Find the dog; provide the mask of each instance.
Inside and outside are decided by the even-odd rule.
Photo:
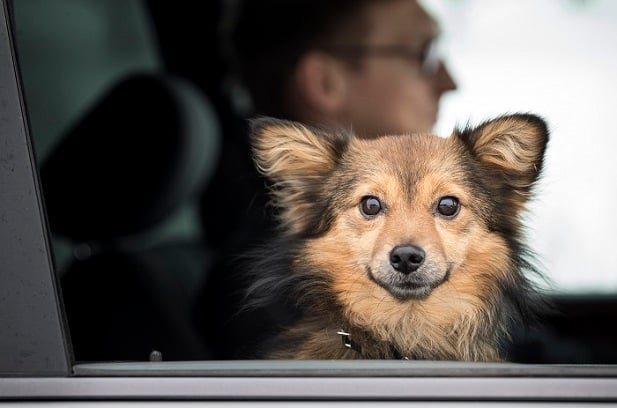
[[[262,357],[282,359],[414,359],[504,362],[504,348],[515,325],[532,318],[543,301],[528,274],[539,273],[532,262],[533,254],[524,243],[521,216],[541,174],[549,133],[545,121],[536,115],[520,113],[500,116],[478,125],[455,130],[449,138],[426,134],[386,135],[372,139],[359,138],[350,131],[326,131],[295,122],[262,117],[251,120],[251,137],[256,167],[271,183],[271,197],[279,222],[277,237],[254,254],[254,281],[249,290],[250,306],[261,307],[282,298],[300,308],[301,316],[264,345]]]

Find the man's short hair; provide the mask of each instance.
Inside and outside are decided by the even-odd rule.
[[[385,0],[244,0],[237,4],[235,18],[227,22],[232,27],[228,32],[227,41],[232,70],[235,70],[248,90],[258,113],[295,119],[286,105],[286,90],[297,63],[302,55],[313,49],[324,49],[333,41],[351,41],[361,43],[369,28],[365,12],[367,4],[383,2]]]

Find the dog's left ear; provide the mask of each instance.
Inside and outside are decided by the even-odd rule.
[[[498,175],[504,183],[503,187],[515,194],[515,200],[522,204],[528,199],[532,186],[537,180],[543,167],[544,155],[549,137],[548,129],[544,120],[537,116],[529,114],[515,114],[500,117],[486,122],[474,128],[455,133],[472,152],[476,158],[494,174]]]

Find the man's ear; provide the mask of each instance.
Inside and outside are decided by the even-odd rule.
[[[462,131],[455,131],[454,136],[458,137],[471,151],[480,163],[500,180],[503,191],[511,192],[515,204],[522,205],[528,199],[534,184],[539,177],[543,166],[545,152],[549,138],[548,128],[544,120],[537,116],[528,114],[513,114],[499,117],[484,123],[474,128],[468,128]]]
[[[295,122],[265,117],[251,120],[251,136],[255,161],[258,170],[273,182],[272,189],[273,204],[281,211],[281,220],[288,230],[295,232],[305,231],[315,222],[311,218],[311,214],[320,214],[320,211],[315,211],[315,206],[323,205],[323,200],[319,198],[326,176],[334,170],[350,138],[348,134],[331,132],[327,133]]]
[[[332,116],[336,116],[340,111],[344,102],[346,87],[345,77],[341,62],[326,53],[318,51],[310,51],[300,58],[296,66],[294,74],[294,82],[300,97],[304,99],[305,103],[309,105],[310,109],[317,112],[321,115]]]

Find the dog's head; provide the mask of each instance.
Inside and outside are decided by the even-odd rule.
[[[429,298],[439,290],[477,297],[511,278],[512,253],[518,251],[521,231],[520,214],[541,171],[548,135],[546,124],[537,116],[520,114],[501,117],[462,131],[455,131],[449,139],[427,134],[384,136],[374,139],[359,139],[349,132],[328,133],[293,122],[262,118],[252,122],[252,135],[257,167],[272,181],[274,203],[278,209],[284,233],[304,243],[304,252],[294,262],[300,266],[310,265],[329,280],[342,303],[362,304],[364,298],[382,302],[388,293],[393,304]]]

